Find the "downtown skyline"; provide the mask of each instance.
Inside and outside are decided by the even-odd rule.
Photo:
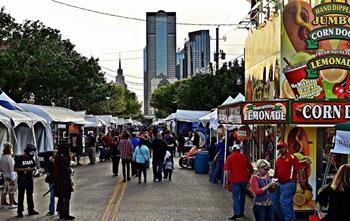
[[[87,57],[93,56],[100,59],[99,64],[106,73],[106,79],[115,79],[120,53],[126,83],[131,91],[135,92],[141,102],[143,99],[143,50],[146,45],[146,25],[144,21],[136,21],[97,14],[61,5],[49,0],[30,0],[26,1],[14,0],[1,0],[0,5],[15,18],[17,22],[22,22],[26,19],[31,20],[39,20],[47,26],[60,30],[64,39],[68,39],[75,45],[78,52]],[[106,0],[99,3],[91,0],[86,1],[78,0],[74,1],[62,0],[62,2],[82,7],[109,13],[138,18],[146,20],[146,11],[173,11],[177,13],[177,22],[216,24],[221,23],[238,23],[246,14],[249,9],[250,5],[246,0],[240,0],[235,2],[229,1],[222,1],[219,5],[214,2],[204,2],[196,0],[188,1],[167,2],[156,0],[141,2],[133,0],[119,4],[115,1]],[[220,37],[227,36],[227,42],[220,41],[220,48],[227,53],[227,61],[243,54],[244,40],[247,34],[247,30],[237,30],[231,26],[221,26],[220,31]],[[185,42],[188,38],[188,33],[203,29],[209,29],[211,38],[215,38],[215,26],[193,26],[177,25],[176,49],[182,49]],[[215,48],[215,41],[211,41],[211,48]],[[214,50],[211,50],[211,62],[213,54]]]

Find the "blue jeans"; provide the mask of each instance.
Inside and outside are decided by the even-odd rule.
[[[246,182],[241,182],[237,183],[233,183],[232,186],[233,205],[233,209],[234,215],[242,215],[244,212],[245,203],[247,188],[248,183]]]
[[[212,182],[215,183],[217,182],[217,178],[218,180],[220,173],[221,175],[221,177],[220,178],[222,182],[223,178],[222,180],[223,176],[223,172],[224,160],[222,160],[218,159],[216,162],[216,166],[214,174],[212,178]]]
[[[296,218],[293,207],[293,197],[296,191],[296,183],[294,182],[290,182],[282,184],[281,184],[277,187],[275,192],[272,195],[274,211],[279,219],[286,221],[294,221],[297,219]]]
[[[253,207],[253,211],[255,218],[256,221],[273,221],[275,220],[274,215],[273,206],[260,206],[254,205]]]
[[[50,185],[49,183],[49,188],[51,189],[50,193],[50,197],[49,210],[50,213],[54,213],[55,211],[55,202],[54,189],[54,185],[56,184],[52,183]]]
[[[152,164],[153,168],[153,174],[154,180],[157,179],[158,179],[159,182],[162,181],[162,175],[163,165],[163,161],[161,160],[156,160],[155,162],[154,160]]]

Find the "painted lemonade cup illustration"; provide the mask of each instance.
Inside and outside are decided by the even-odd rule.
[[[286,68],[284,71],[285,76],[287,80],[290,85],[293,92],[296,98],[323,98],[324,96],[322,82],[320,79],[308,79],[307,76],[307,71],[306,73],[307,66],[306,64],[293,68]]]

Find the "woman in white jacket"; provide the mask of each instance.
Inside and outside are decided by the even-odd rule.
[[[14,160],[11,155],[12,146],[13,145],[9,143],[5,143],[3,146],[3,151],[2,156],[0,160],[0,171],[3,173],[4,177],[4,188],[3,192],[1,196],[1,205],[4,205],[6,201],[6,195],[9,194],[10,206],[10,208],[14,208],[18,207],[16,205],[17,203],[15,202],[14,195],[17,189],[16,181],[17,179],[17,175],[15,171],[14,170]]]

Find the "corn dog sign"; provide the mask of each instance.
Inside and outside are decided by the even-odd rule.
[[[336,2],[324,0],[320,1],[316,0],[307,1],[297,0],[287,2],[282,11],[283,16],[281,42],[281,54],[284,61],[282,65],[281,87],[284,98],[311,99],[338,99],[350,98],[350,79],[349,75],[350,65],[350,6],[345,0]]]

